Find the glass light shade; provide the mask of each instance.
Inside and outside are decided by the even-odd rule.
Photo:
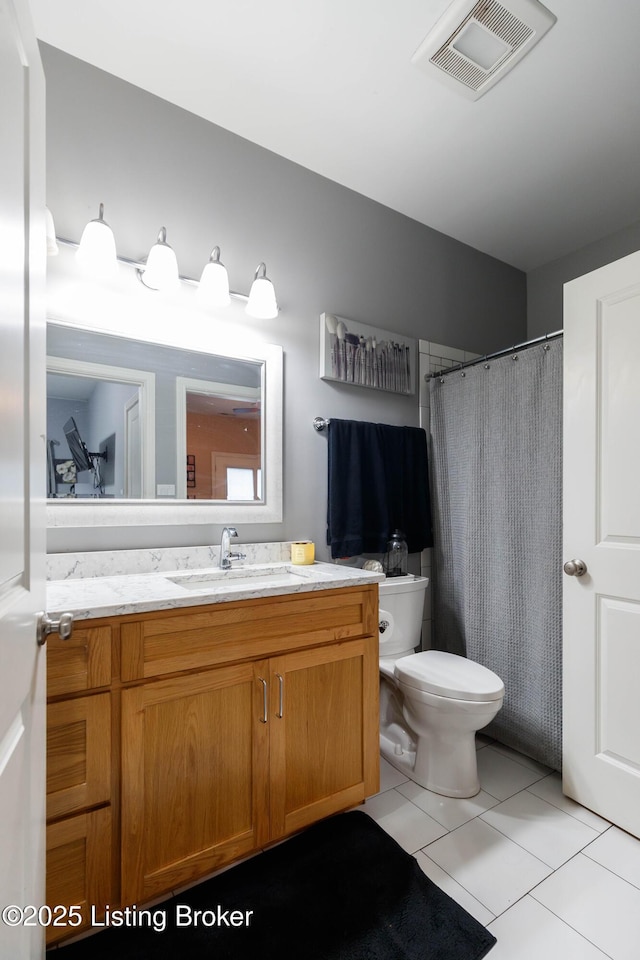
[[[106,277],[113,275],[117,266],[115,240],[112,230],[103,218],[104,204],[100,204],[99,217],[88,222],[84,229],[79,246],[76,252],[76,258],[85,270],[95,276]]]
[[[219,247],[215,247],[208,262],[204,267],[198,287],[197,296],[202,306],[223,307],[230,305],[230,296],[228,275],[226,269],[219,259],[220,251]]]
[[[275,319],[278,315],[278,309],[275,292],[272,282],[266,276],[266,266],[262,262],[258,267],[251,288],[248,301],[245,309],[247,314],[257,319]]]
[[[58,254],[59,250],[57,242],[53,217],[51,212],[48,207],[45,207],[46,225],[46,236],[47,256],[54,256]]]
[[[141,271],[141,278],[144,285],[152,289],[166,292],[177,288],[179,283],[179,274],[177,260],[174,250],[166,243],[166,230],[163,226],[158,235],[158,239],[149,252],[144,270]]]

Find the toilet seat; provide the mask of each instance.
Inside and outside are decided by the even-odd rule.
[[[490,670],[478,663],[459,656],[441,651],[429,650],[403,657],[396,661],[394,673],[397,679],[410,687],[446,698],[470,701],[492,701],[501,699],[504,694],[504,685],[500,678]]]

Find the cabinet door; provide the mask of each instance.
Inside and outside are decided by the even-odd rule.
[[[272,660],[270,666],[270,718],[271,789],[270,796],[272,839],[277,838],[293,832],[316,820],[359,803],[378,789],[379,772],[378,711],[378,670],[377,645],[372,637],[338,644],[294,652]]]
[[[267,661],[237,665],[145,684],[122,691],[122,903],[139,902],[194,880],[259,847],[268,838],[268,775],[269,751],[264,692],[268,678]]]
[[[48,825],[46,829],[47,847],[46,896],[48,905],[53,909],[53,922],[47,929],[47,944],[76,934],[81,930],[91,925],[92,920],[102,921],[105,911],[105,905],[112,903],[111,886],[111,807],[106,807]],[[76,908],[68,925],[56,925],[65,919],[57,907]],[[82,919],[80,926],[75,926],[78,913]]]

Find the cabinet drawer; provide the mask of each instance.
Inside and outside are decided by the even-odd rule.
[[[47,704],[47,819],[63,816],[74,811],[108,801],[110,797],[111,745],[111,722],[110,693],[103,693],[71,700]]]
[[[79,628],[76,626],[70,640],[62,640],[56,636],[49,638],[47,642],[47,697],[70,694],[109,685],[111,680],[111,649],[112,629],[108,626]]]
[[[104,915],[104,906],[112,901],[111,868],[112,835],[111,830],[111,808],[107,806],[91,812],[79,815],[47,826],[46,835],[47,858],[46,867],[46,898],[48,906],[79,906],[83,922],[79,927],[63,926],[48,926],[47,931],[47,944],[74,935],[91,924],[91,908],[95,908],[95,919],[101,919]]]
[[[123,623],[121,629],[122,680],[126,681],[209,667],[234,661],[254,659],[296,649],[378,634],[378,614],[377,584],[358,587],[223,603],[190,610],[169,610],[147,615],[134,622]]]

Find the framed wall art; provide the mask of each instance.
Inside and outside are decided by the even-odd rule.
[[[195,488],[196,484],[196,472],[195,455],[186,455],[186,484],[187,488]]]

